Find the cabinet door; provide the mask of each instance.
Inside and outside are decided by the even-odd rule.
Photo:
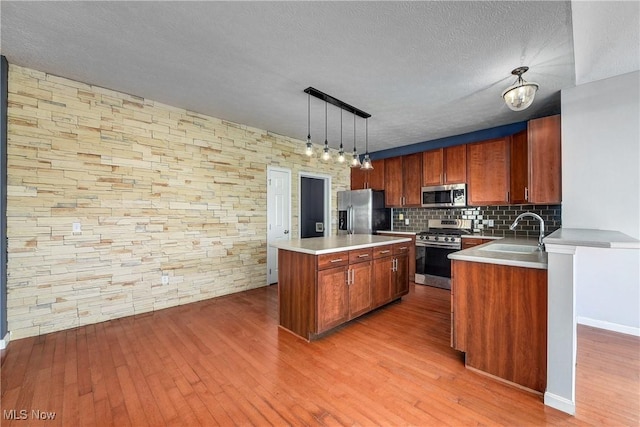
[[[468,173],[468,204],[474,206],[508,204],[509,180],[508,138],[499,138],[478,143],[468,144],[467,149]]]
[[[351,282],[349,286],[349,319],[356,317],[370,310],[372,301],[371,290],[372,266],[372,261],[368,261],[350,265]]]
[[[556,115],[528,121],[529,168],[529,202],[537,204],[560,204],[562,199],[561,186],[561,122],[560,115]]]
[[[511,136],[510,147],[510,202],[513,204],[523,204],[528,203],[527,197],[528,189],[528,150],[527,131],[522,131]]]
[[[467,183],[467,154],[466,145],[460,145],[458,146],[448,147],[444,149],[444,156],[443,160],[444,164],[444,176],[443,183],[448,184]]]
[[[348,320],[349,308],[349,291],[347,281],[348,267],[339,267],[318,271],[317,308],[317,329],[316,333],[320,333],[332,328]]]
[[[421,206],[422,169],[422,153],[418,153],[414,154],[403,156],[402,170],[403,172],[403,188],[404,206],[412,207],[417,207]]]
[[[391,300],[392,282],[394,274],[393,269],[393,257],[389,256],[383,258],[375,259],[373,265],[372,305],[372,308],[378,307],[385,304]]]
[[[368,188],[375,190],[385,190],[385,159],[379,160],[372,160],[373,171],[369,171],[368,182]]]
[[[357,190],[366,188],[366,184],[367,172],[359,168],[350,168],[351,172],[351,190]]]
[[[437,150],[432,150],[423,152],[423,177],[422,182],[423,186],[439,185],[443,183],[443,149],[439,149]]]
[[[391,158],[385,159],[385,205],[388,207],[402,207],[402,195],[403,179],[402,166],[403,164],[402,157]]]
[[[392,299],[400,297],[407,294],[409,290],[409,278],[408,255],[400,255],[395,257],[396,267],[393,283],[392,295]]]

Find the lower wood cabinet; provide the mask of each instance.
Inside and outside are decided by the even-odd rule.
[[[547,358],[547,270],[452,260],[452,347],[466,353],[464,363],[468,366],[536,391],[544,392],[546,388]]]
[[[372,291],[373,295],[373,306],[377,307],[394,300],[408,293],[409,279],[409,273],[408,256],[410,245],[406,244],[397,244],[393,245],[374,247],[373,276],[374,287]]]
[[[279,270],[279,313],[281,326],[308,340],[346,322],[407,294],[409,289],[408,260],[409,243],[403,243],[315,256],[281,249],[278,256]]]

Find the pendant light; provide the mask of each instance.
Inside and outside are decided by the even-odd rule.
[[[366,128],[365,141],[366,146],[365,150],[365,154],[361,168],[365,170],[373,170],[373,167],[369,156],[368,149],[368,119],[369,118],[365,119]]]
[[[361,167],[359,156],[356,149],[356,116],[354,113],[354,137],[353,142],[354,140],[354,145],[351,163],[350,165],[352,168]]]
[[[305,153],[308,157],[313,155],[313,149],[311,141],[310,130],[310,94],[308,94],[308,133],[306,146]]]
[[[324,147],[322,157],[322,159],[326,161],[330,160],[331,156],[330,155],[327,137],[327,106],[328,104],[326,100],[325,103],[325,136]]]
[[[514,85],[507,88],[501,95],[509,108],[514,111],[521,111],[527,108],[532,104],[539,86],[537,83],[527,82],[521,76],[529,69],[526,65],[515,69],[510,73],[519,77],[518,78]]]
[[[345,161],[345,157],[343,145],[343,111],[341,108],[340,113],[340,146],[337,159],[339,163],[344,163]]]

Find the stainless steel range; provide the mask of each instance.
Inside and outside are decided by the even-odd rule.
[[[428,230],[418,233],[416,237],[416,266],[415,283],[450,289],[451,267],[451,261],[446,257],[450,253],[461,250],[461,235],[472,233],[472,220],[458,220],[445,219],[441,220],[428,220]]]

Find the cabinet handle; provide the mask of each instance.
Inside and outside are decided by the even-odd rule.
[[[355,284],[355,270],[353,269],[349,270],[351,271],[351,284]]]
[[[443,176],[441,172],[439,175],[439,181],[442,185],[443,181]]]
[[[444,183],[448,182],[447,181],[447,175],[445,171],[444,176]]]
[[[403,207],[406,203],[406,199],[403,195],[401,204]]]
[[[506,201],[508,202],[510,201],[510,197],[509,197],[510,195],[508,191],[506,193]]]
[[[378,252],[381,254],[385,254],[390,252],[390,250],[385,250]]]
[[[350,282],[350,271],[352,270],[347,270],[346,273],[346,284],[348,285],[352,284]]]
[[[368,254],[362,254],[357,257],[359,258],[365,258],[369,256]]]
[[[527,202],[529,198],[529,192],[528,187],[525,187],[525,197],[524,197]]]
[[[337,259],[334,259],[329,262],[333,263],[340,262],[344,260],[341,258]]]
[[[399,250],[407,250],[407,248],[405,245],[404,247],[400,247]]]

